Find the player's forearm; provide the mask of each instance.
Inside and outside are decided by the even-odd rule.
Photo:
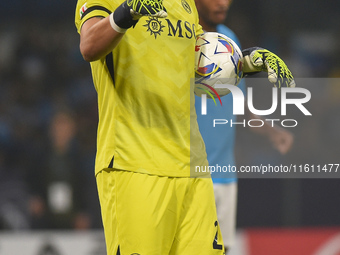
[[[85,60],[89,62],[97,60],[105,56],[115,48],[124,34],[116,31],[111,27],[109,17],[103,19],[96,17],[85,22],[83,26],[81,31],[80,42],[80,50],[82,55]]]

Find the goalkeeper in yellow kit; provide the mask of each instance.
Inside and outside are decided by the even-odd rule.
[[[206,166],[207,162],[204,146],[196,121],[189,121],[195,119],[194,96],[190,81],[194,76],[194,51],[196,34],[201,33],[194,0],[168,1],[165,9],[162,2],[149,0],[143,1],[135,0],[123,2],[116,0],[79,0],[76,8],[75,21],[80,37],[80,49],[84,58],[91,63],[93,80],[98,96],[99,121],[98,128],[96,165],[95,169],[108,255],[120,254],[125,255],[137,254],[144,255],[182,254],[224,254],[223,246],[216,215],[211,178],[191,178],[190,165]],[[205,173],[201,173],[202,177],[210,177]]]
[[[194,101],[193,84],[191,80],[194,76],[194,51],[196,35],[203,32],[199,24],[194,0],[128,0],[124,2],[117,0],[79,0],[76,8],[75,23],[80,36],[80,50],[85,60],[90,61],[94,85],[98,95],[99,118],[97,140],[97,150],[95,170],[107,248],[107,253],[111,255],[152,255],[175,254],[192,255],[225,254],[217,220],[212,182],[207,173],[194,173],[195,166],[208,166],[204,144],[197,125]]]

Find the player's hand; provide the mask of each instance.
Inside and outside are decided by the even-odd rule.
[[[288,87],[295,87],[295,83],[294,78],[291,72],[288,68],[284,61],[275,54],[265,49],[257,47],[251,47],[253,48],[246,49],[242,51],[244,60],[244,64],[243,71],[244,75],[264,71],[268,72],[268,80],[275,85],[274,86],[279,88],[284,85]]]
[[[156,17],[163,18],[167,17],[167,13],[165,8],[163,5],[163,0],[127,0],[126,2],[128,7],[130,8],[130,12],[132,16],[138,18],[142,16],[151,16]]]
[[[167,17],[167,13],[165,8],[163,5],[163,0],[125,0],[110,16],[110,23],[113,29],[120,33],[125,33],[128,28],[135,26],[139,19],[143,16],[151,16],[156,17],[163,18]]]
[[[292,133],[291,132],[276,125],[271,129],[271,130],[268,135],[269,135],[269,138],[274,148],[278,150],[282,155],[284,155],[290,150],[292,146],[294,141],[294,137]]]

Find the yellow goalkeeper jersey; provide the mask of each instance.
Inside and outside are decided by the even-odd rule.
[[[163,4],[167,10],[169,16],[164,19],[152,17],[142,17],[138,22],[135,27],[128,30],[116,48],[104,58],[91,63],[93,80],[98,96],[99,120],[97,138],[96,173],[105,168],[113,168],[163,176],[190,177],[190,167],[194,173],[196,166],[207,166],[207,162],[204,143],[199,132],[195,111],[193,86],[194,70],[194,51],[196,35],[203,32],[198,22],[198,14],[193,0],[164,0]],[[109,0],[79,0],[76,7],[75,22],[78,32],[85,21],[93,17],[106,17],[120,5],[123,1]]]

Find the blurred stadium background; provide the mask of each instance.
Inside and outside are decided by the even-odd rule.
[[[73,21],[76,0],[51,0],[47,1],[21,0],[13,0],[0,2],[0,255],[15,254],[39,255],[48,254],[64,255],[69,254],[106,254],[101,226],[99,207],[93,175],[97,118],[96,94],[92,84],[89,65],[81,57],[78,46],[79,40]],[[271,149],[268,142],[242,128],[238,129],[236,154],[239,165],[279,164],[340,164],[340,79],[340,42],[340,1],[295,1],[235,0],[226,23],[240,38],[243,48],[259,45],[275,52],[285,60],[297,78],[315,78],[315,82],[303,84],[312,92],[312,99],[307,105],[313,117],[305,117],[293,112],[290,118],[298,119],[299,125],[291,130],[295,136],[294,148],[284,157]],[[305,178],[268,178],[240,179],[237,222],[238,232],[236,247],[231,252],[235,255],[268,255],[272,254],[325,255],[340,254],[340,178]],[[265,102],[266,93],[255,97],[254,102]]]

